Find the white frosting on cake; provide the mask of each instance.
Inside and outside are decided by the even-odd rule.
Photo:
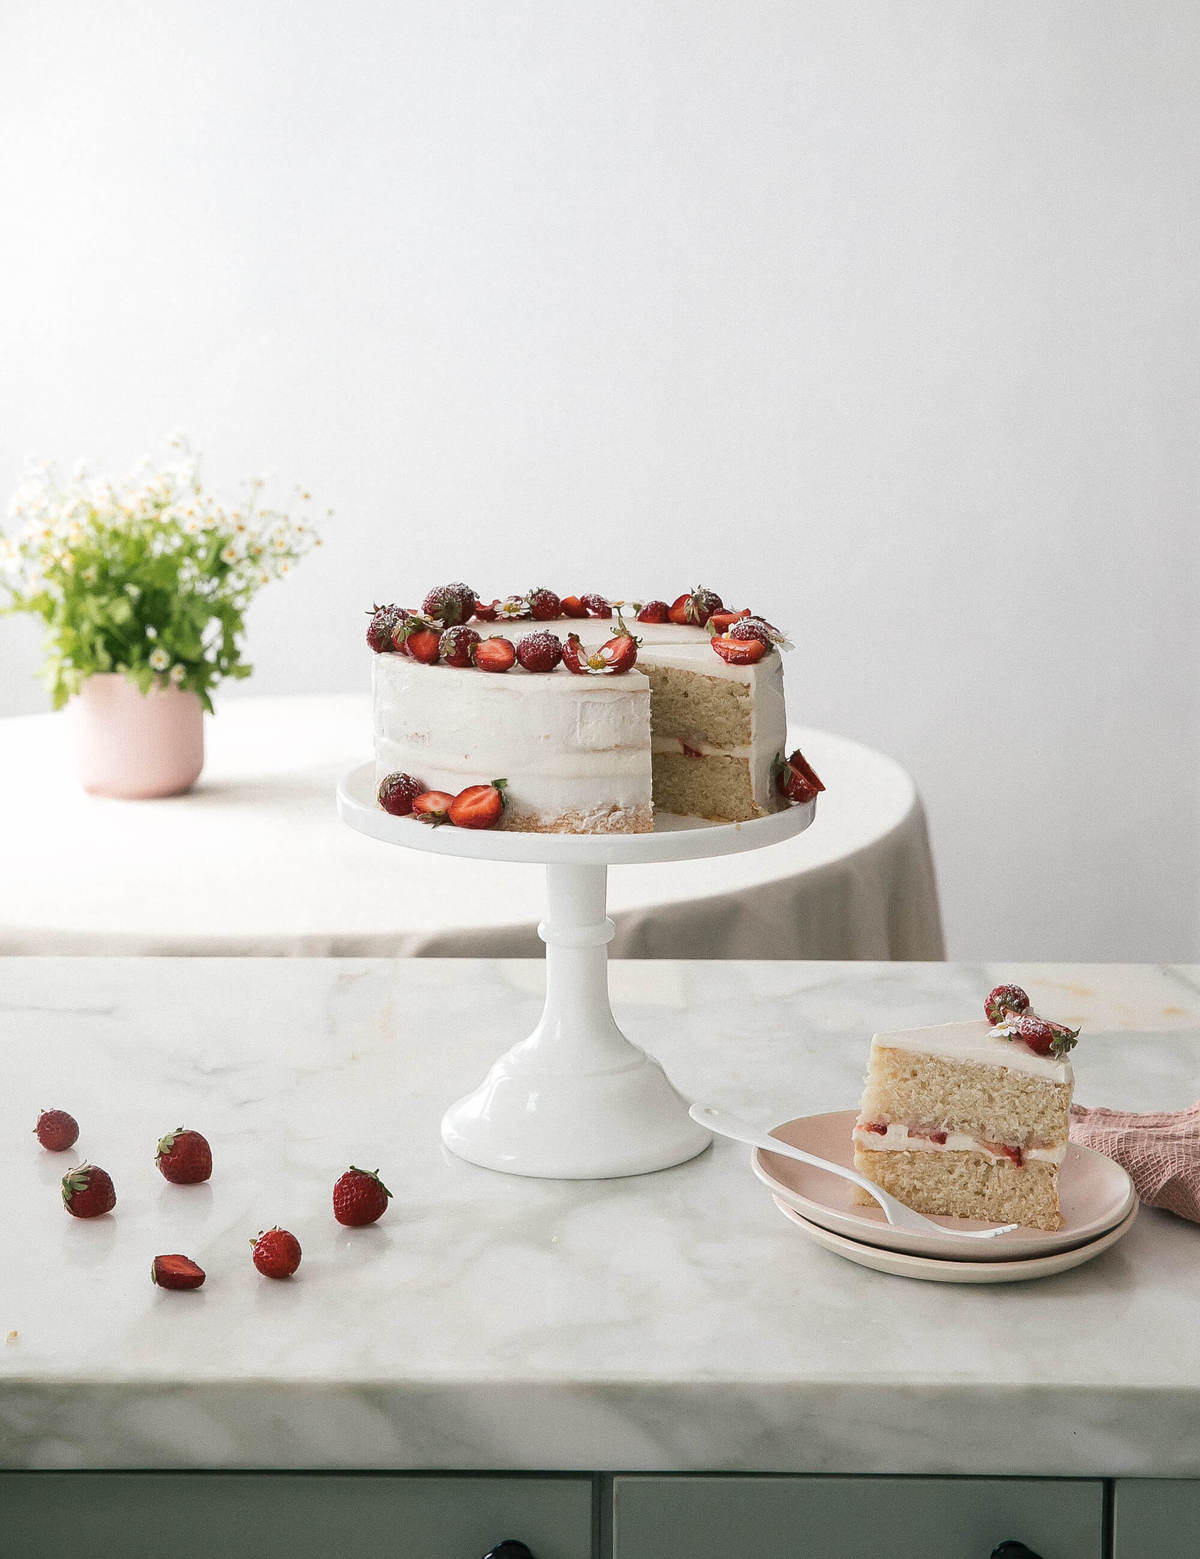
[[[876,1033],[872,1040],[872,1049],[881,1048],[936,1055],[954,1060],[1007,1068],[1058,1083],[1073,1083],[1074,1077],[1070,1062],[1034,1053],[1020,1038],[1008,1038],[983,1019],[898,1031]]]
[[[372,654],[376,780],[397,771],[414,775],[428,788],[455,793],[469,785],[504,777],[508,782],[508,827],[530,819],[549,824],[561,818],[576,831],[624,825],[629,815],[649,816],[651,805],[650,683],[638,666],[659,666],[742,683],[747,689],[751,715],[750,743],[737,747],[705,744],[691,749],[703,756],[726,756],[748,761],[755,803],[765,812],[781,806],[771,767],[787,741],[781,656],[774,650],[752,665],[729,665],[712,649],[707,629],[689,625],[627,622],[640,641],[637,665],[627,673],[578,676],[562,666],[549,673],[528,673],[518,664],[503,673],[420,663],[399,653]],[[546,628],[564,641],[575,631],[588,651],[596,649],[619,630],[615,619],[472,623],[481,636],[502,635],[516,644],[526,635]],[[653,750],[685,752],[682,741],[658,738]]]
[[[860,1125],[854,1126],[853,1137],[855,1144],[865,1150],[941,1152],[970,1151],[996,1161],[1009,1157],[993,1145],[969,1134],[951,1131],[946,1133],[944,1142],[933,1140],[928,1134],[913,1130],[903,1124],[889,1123],[884,1131],[870,1130]],[[1061,1165],[1066,1155],[1066,1142],[1051,1147],[1023,1147],[1021,1151],[1023,1159]]]

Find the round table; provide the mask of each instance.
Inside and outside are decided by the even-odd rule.
[[[207,762],[198,785],[184,797],[124,802],[86,795],[75,777],[70,713],[0,718],[0,764],[6,803],[0,812],[0,954],[347,956],[543,956],[536,928],[544,904],[541,867],[390,850],[344,826],[336,814],[337,780],[371,755],[370,697],[357,695],[228,698],[206,723]],[[617,926],[610,956],[666,958],[941,959],[944,949],[935,877],[923,810],[910,777],[894,760],[860,744],[823,732],[799,728],[791,734],[827,785],[810,829],[766,850],[718,858],[612,867],[607,910]]]

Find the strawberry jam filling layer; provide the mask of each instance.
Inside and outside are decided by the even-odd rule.
[[[1019,1167],[1026,1161],[1061,1164],[1065,1156],[1066,1145],[1024,1145],[1006,1144],[948,1130],[916,1128],[904,1124],[858,1121],[852,1134],[856,1145],[866,1150],[911,1151],[967,1151],[979,1154],[997,1162],[1006,1159]]]

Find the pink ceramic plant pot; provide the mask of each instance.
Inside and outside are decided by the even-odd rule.
[[[196,693],[168,686],[155,686],[145,695],[122,674],[96,674],[86,680],[73,704],[80,778],[84,789],[92,794],[127,799],[144,799],[176,795],[188,790],[200,774],[204,759],[203,708]]]

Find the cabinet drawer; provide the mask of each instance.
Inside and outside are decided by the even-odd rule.
[[[751,1476],[708,1477],[623,1475],[614,1480],[614,1559],[776,1559],[863,1559],[863,1555],[912,1554],[924,1559],[987,1559],[996,1544],[1016,1538],[1047,1559],[1102,1559],[1103,1482],[1078,1480]]]
[[[472,1559],[478,1559],[507,1537],[523,1540],[538,1559],[592,1559],[592,1485],[589,1477],[492,1477],[374,1473],[73,1472],[0,1473],[0,1554],[27,1559],[57,1559],[76,1552],[130,1559],[276,1559]]]
[[[1115,1482],[1113,1522],[1114,1536],[1113,1559],[1195,1559],[1200,1547],[1200,1482],[1150,1479],[1120,1479]]]

